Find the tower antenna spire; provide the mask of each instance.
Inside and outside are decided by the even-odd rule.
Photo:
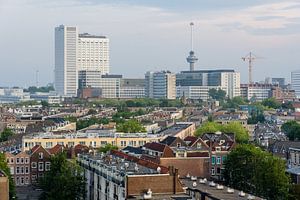
[[[194,71],[194,67],[195,69],[194,65],[196,61],[197,63],[198,59],[194,54],[193,45],[193,29],[194,23],[192,22],[188,25],[190,25],[190,41],[191,49],[189,53],[189,55],[186,59],[187,61],[190,65],[190,71]]]
[[[191,36],[190,40],[192,41],[190,41],[191,43],[191,51],[193,51],[193,29],[194,23],[192,22],[191,21],[190,26],[191,34],[190,32]]]

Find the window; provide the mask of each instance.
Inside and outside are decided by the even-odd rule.
[[[212,168],[211,171],[211,175],[215,175],[215,168]]]
[[[20,160],[19,158],[16,158],[16,164],[19,164]]]
[[[74,146],[74,142],[68,142],[68,146],[71,147],[73,147]]]
[[[213,166],[215,163],[215,156],[212,156],[212,161],[211,162]]]
[[[25,158],[25,164],[28,164],[29,162],[29,158]]]
[[[222,156],[222,163],[224,163],[226,159],[226,155]]]
[[[50,162],[46,162],[45,165],[45,170],[48,171],[50,170]]]
[[[39,159],[43,159],[43,152],[40,152],[39,155]]]
[[[31,168],[36,168],[37,167],[37,163],[36,162],[32,162],[31,164]]]
[[[126,146],[126,141],[121,141],[121,146]]]
[[[219,156],[218,155],[216,164],[221,164],[221,157]]]
[[[44,163],[43,162],[39,162],[38,165],[38,171],[44,171]]]
[[[33,182],[34,181],[35,181],[37,177],[37,175],[32,175],[31,177]]]
[[[177,143],[177,147],[181,147],[181,143]]]
[[[22,167],[24,166],[20,167],[20,173],[23,174],[24,174],[24,167]]]
[[[14,158],[10,158],[10,163],[13,164],[14,162]]]
[[[25,184],[28,185],[29,183],[29,177],[27,177],[29,176],[25,177]]]
[[[10,172],[12,176],[14,173],[14,167],[10,167]]]
[[[221,147],[216,147],[216,151],[219,152],[217,151],[221,151]]]
[[[18,167],[16,167],[16,174],[19,174],[20,172],[20,168]]]
[[[85,141],[80,141],[79,144],[84,145],[86,144]]]
[[[21,160],[21,164],[25,163],[24,162],[24,158],[23,157],[19,160]]]
[[[29,167],[27,165],[25,168],[25,174],[29,174]]]
[[[201,148],[202,146],[201,142],[198,142],[197,144],[197,148]]]

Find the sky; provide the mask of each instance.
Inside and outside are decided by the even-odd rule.
[[[300,1],[296,0],[158,0],[91,0],[87,1],[77,0],[0,0],[0,86],[16,86],[27,87],[36,84],[36,72],[38,69],[38,85],[45,85],[54,81],[54,28],[61,24],[79,27],[79,32],[107,36],[110,40],[110,55],[111,73],[121,74],[125,77],[136,78],[142,78],[147,70],[169,70],[176,73],[190,68],[186,60],[190,47],[190,32],[189,23],[194,21],[194,51],[199,60],[196,64],[195,69],[233,69],[241,73],[241,82],[246,84],[248,77],[247,70],[248,65],[241,58],[251,51],[258,57],[253,66],[253,81],[263,80],[267,77],[284,77],[289,81],[291,71],[300,69]]]

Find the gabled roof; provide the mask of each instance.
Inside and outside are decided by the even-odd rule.
[[[166,147],[166,145],[160,143],[154,142],[150,142],[152,143],[146,143],[144,146],[145,148],[150,149],[154,151],[162,152],[163,153]]]
[[[36,145],[31,149],[30,150],[28,153],[31,155],[35,153],[38,149],[42,148],[43,149],[50,155],[50,152],[44,148],[40,145]]]
[[[189,145],[187,146],[191,146],[199,139],[197,137],[193,136],[186,136],[188,137],[184,138],[184,141]]]
[[[128,152],[129,153],[138,154],[142,154],[143,152],[141,148],[137,147],[128,146],[124,148],[120,151],[127,153]]]
[[[57,154],[63,152],[65,148],[63,145],[58,144],[56,145],[47,151],[51,152],[49,153],[52,154]]]

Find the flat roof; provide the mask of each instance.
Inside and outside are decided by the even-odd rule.
[[[218,69],[216,70],[201,70],[187,71],[181,71],[181,73],[210,73],[225,72],[236,72],[232,69]]]

